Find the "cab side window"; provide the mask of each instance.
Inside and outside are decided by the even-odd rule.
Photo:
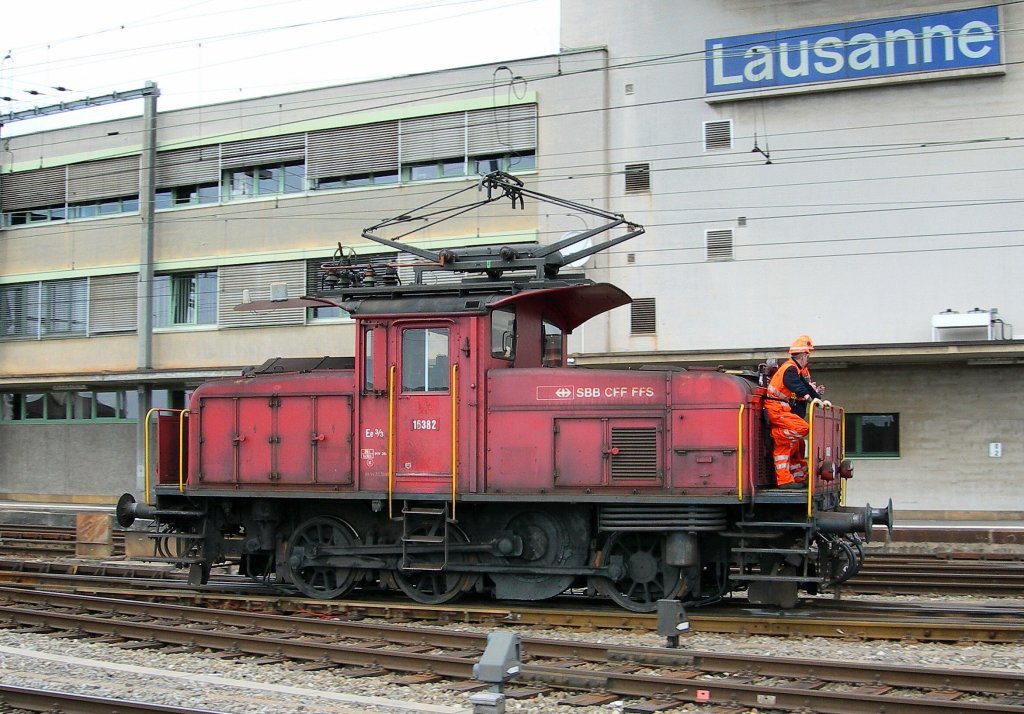
[[[561,329],[547,320],[544,320],[542,324],[542,364],[546,367],[561,367],[563,364],[563,333]]]
[[[516,320],[514,308],[503,308],[492,311],[491,316],[491,357],[512,361],[515,359],[516,337]]]
[[[411,328],[403,331],[402,338],[402,392],[441,392],[449,390],[449,328]]]

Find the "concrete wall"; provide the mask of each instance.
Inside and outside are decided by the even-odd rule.
[[[136,490],[135,465],[135,423],[71,423],[65,424],[0,424],[0,451],[4,456],[0,477],[0,499],[63,501],[73,498],[77,502],[113,503],[121,493]]]
[[[900,458],[855,459],[855,475],[848,485],[848,504],[870,502],[878,507],[891,497],[898,512],[931,511],[989,512],[1024,512],[1024,405],[1019,398],[1024,386],[1024,370],[1019,366],[928,367],[924,366],[822,370],[815,371],[812,358],[811,368],[815,379],[826,385],[826,396],[853,413],[899,413]],[[995,442],[1002,444],[1002,457],[994,458],[989,455],[989,444]]]

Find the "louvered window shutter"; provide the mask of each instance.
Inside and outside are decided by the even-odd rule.
[[[506,153],[512,151],[535,151],[537,143],[537,105],[529,104],[488,109],[469,112],[468,119],[469,155],[476,156]]]
[[[392,172],[398,170],[398,122],[385,122],[375,124],[334,129],[310,133],[308,137],[309,145],[309,155],[307,163],[307,175],[313,180],[330,177],[356,175],[377,172]]]
[[[284,136],[262,138],[226,143],[221,146],[221,164],[223,169],[233,169],[259,165],[266,165],[299,161],[305,159],[305,134],[293,134]]]
[[[222,327],[238,327],[303,324],[305,320],[305,307],[255,311],[236,311],[233,307],[244,302],[272,299],[272,291],[284,290],[288,298],[296,298],[306,294],[306,261],[289,261],[291,262],[226,266],[219,269],[220,297],[218,311],[218,324]]]
[[[63,205],[65,201],[66,175],[66,167],[61,166],[0,175],[0,210],[7,212],[23,209]]]
[[[157,152],[156,183],[157,188],[167,188],[219,182],[219,173],[218,146],[204,146]]]
[[[99,276],[90,278],[89,291],[89,334],[136,331],[137,327],[137,309],[138,275],[134,273],[117,275]]]
[[[456,158],[461,160],[465,157],[466,147],[466,116],[464,112],[402,120],[400,127],[401,164],[405,164],[435,160]]]
[[[137,196],[139,191],[139,155],[129,156],[68,165],[68,203],[86,202],[100,199]]]
[[[40,292],[41,286],[39,282],[33,282],[0,286],[0,335],[3,339],[34,338],[38,337],[40,320]]]

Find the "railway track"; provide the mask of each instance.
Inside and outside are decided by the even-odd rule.
[[[942,668],[849,663],[606,644],[527,637],[521,640],[521,673],[505,690],[508,697],[536,696],[539,692],[557,692],[563,703],[597,705],[626,697],[641,712],[693,703],[821,712],[1024,712],[1024,684],[1017,674]],[[472,678],[472,667],[479,659],[487,642],[484,634],[397,624],[368,623],[266,614],[0,587],[0,622],[4,627],[98,640],[130,648],[196,652],[210,650],[279,666],[330,668],[351,676],[387,676],[399,681],[448,681],[451,688],[466,691],[487,686]]]
[[[0,684],[0,704],[17,710],[51,712],[72,712],[76,714],[149,714],[157,713],[170,714],[218,714],[212,710],[188,707],[177,707],[109,697],[102,697],[61,691],[34,689]]]
[[[566,597],[543,603],[509,605],[467,601],[440,606],[421,605],[387,593],[369,593],[364,596],[333,601],[313,600],[298,596],[294,591],[230,575],[218,575],[200,591],[188,585],[181,573],[163,568],[126,567],[108,564],[38,563],[27,561],[0,561],[0,581],[48,590],[81,593],[183,605],[204,605],[237,611],[319,615],[324,617],[367,618],[443,624],[455,622],[502,626],[551,626],[590,630],[611,629],[641,631],[656,631],[656,616],[627,612],[613,605],[597,604],[586,598]],[[1024,606],[866,602],[821,598],[804,600],[797,609],[788,611],[751,607],[743,599],[687,613],[694,631],[728,634],[788,636],[793,635],[855,639],[880,639],[901,641],[1015,643],[1024,642]]]

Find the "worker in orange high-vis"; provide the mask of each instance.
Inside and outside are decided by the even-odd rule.
[[[804,454],[804,439],[809,431],[809,424],[805,419],[807,403],[814,399],[820,399],[824,389],[811,381],[808,366],[811,352],[814,348],[811,338],[802,334],[789,347],[790,358],[775,372],[768,385],[765,406],[771,427],[771,433],[774,444],[773,455],[776,484],[779,488],[803,489],[807,479],[807,463]]]

